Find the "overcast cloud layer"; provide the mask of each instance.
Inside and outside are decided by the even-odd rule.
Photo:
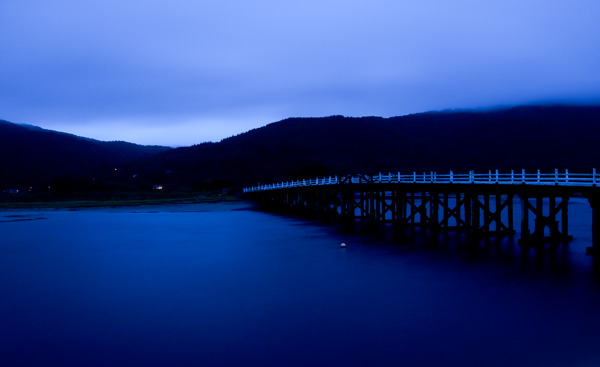
[[[104,140],[125,140],[142,144],[185,145],[217,140],[291,116],[364,115],[392,116],[449,108],[472,108],[542,102],[600,103],[600,0],[502,0],[408,1],[388,0],[351,1],[321,0],[282,1],[268,0],[140,1],[9,0],[0,2],[0,119],[40,126]]]

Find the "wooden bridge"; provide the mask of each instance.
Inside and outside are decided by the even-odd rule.
[[[353,223],[358,219],[375,229],[388,222],[395,226],[424,226],[436,230],[462,230],[477,235],[500,236],[516,234],[514,223],[514,203],[516,198],[520,198],[521,219],[519,243],[524,244],[534,244],[548,242],[567,242],[573,237],[568,234],[568,203],[570,197],[582,196],[588,199],[592,209],[592,246],[587,249],[587,254],[600,253],[600,190],[597,185],[600,179],[595,169],[587,173],[571,173],[567,170],[550,172],[526,172],[522,170],[501,173],[497,170],[484,173],[469,172],[464,174],[430,172],[405,174],[356,175],[298,180],[244,188],[245,194],[268,209],[283,210],[337,222]]]

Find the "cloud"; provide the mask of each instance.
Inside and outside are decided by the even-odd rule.
[[[174,126],[188,127],[193,120],[210,131],[230,132],[222,124],[245,130],[270,122],[259,118],[284,118],[290,116],[317,116],[334,114],[391,116],[433,109],[472,107],[546,100],[600,100],[600,27],[595,15],[600,13],[600,3],[591,0],[559,1],[477,1],[473,0],[402,2],[395,1],[345,2],[332,0],[276,1],[122,1],[84,2],[68,0],[46,1],[26,0],[0,3],[0,47],[7,56],[0,58],[0,110],[4,119],[67,128],[88,124],[87,131],[92,134],[103,125],[92,121],[117,122],[131,127],[122,130],[125,141],[137,127]],[[199,135],[198,143],[215,134]],[[156,144],[165,135],[156,134]]]

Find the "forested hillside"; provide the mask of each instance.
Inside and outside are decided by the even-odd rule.
[[[295,178],[345,174],[408,171],[453,170],[458,171],[498,169],[521,169],[588,168],[600,166],[600,107],[552,106],[533,107],[528,106],[491,111],[449,111],[425,113],[389,118],[371,117],[353,118],[338,116],[319,118],[291,118],[226,139],[218,143],[209,143],[167,151],[137,164],[135,169],[157,180],[202,184],[218,181],[224,185],[243,185]]]
[[[77,179],[92,179],[99,175],[106,175],[110,170],[132,161],[170,149],[166,147],[144,146],[123,142],[104,142],[26,125],[19,125],[0,120],[0,189],[15,187],[42,185],[48,185],[54,180]]]
[[[0,167],[3,187],[75,180],[86,183],[109,180],[118,187],[133,190],[155,184],[181,189],[208,189],[234,187],[299,178],[360,173],[430,171],[446,171],[465,172],[469,170],[508,169],[583,169],[600,168],[600,106],[524,106],[490,111],[448,111],[424,113],[391,118],[371,117],[356,118],[337,116],[318,118],[291,118],[264,126],[215,143],[206,143],[184,148],[147,147],[121,142],[100,142],[71,135],[16,125],[4,122],[0,123]]]

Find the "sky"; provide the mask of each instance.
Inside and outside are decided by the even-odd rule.
[[[482,108],[540,103],[600,103],[600,0],[456,0],[452,1],[432,0],[407,1],[391,0],[256,0],[252,1],[230,0],[91,0],[4,0],[0,2],[0,119],[34,125],[102,140],[123,140],[141,144],[184,146],[219,140],[289,117],[350,116],[397,116],[434,110]]]

